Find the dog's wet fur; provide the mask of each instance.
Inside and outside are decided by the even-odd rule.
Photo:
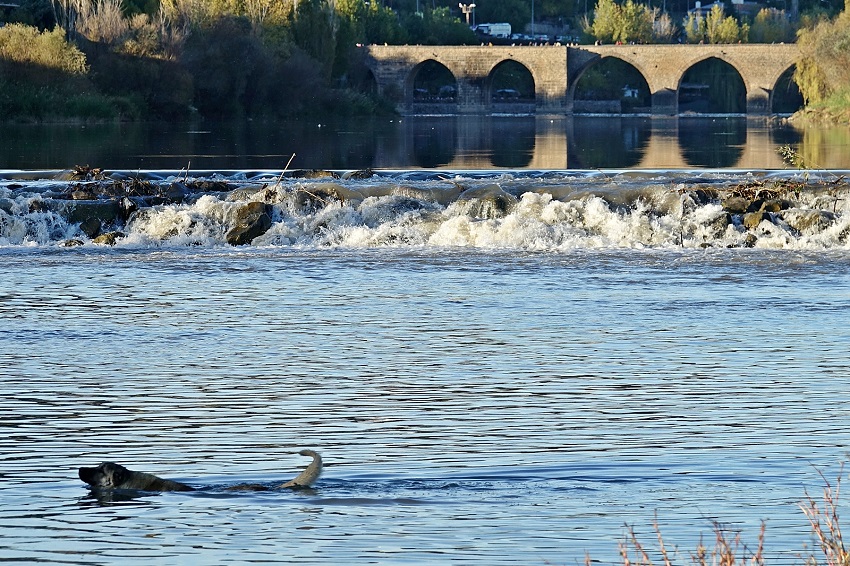
[[[160,478],[152,474],[130,470],[122,465],[110,462],[105,462],[96,467],[79,467],[79,478],[93,489],[104,490],[127,490],[159,492],[164,491],[196,491],[196,488],[176,481]],[[309,488],[317,481],[322,471],[323,466],[321,456],[313,450],[302,450],[298,454],[313,457],[312,461],[303,472],[293,479],[276,486],[270,486],[259,484],[240,484],[224,488],[229,491],[264,491],[274,489],[290,489]]]

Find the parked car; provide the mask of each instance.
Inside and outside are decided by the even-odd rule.
[[[452,99],[456,98],[457,94],[457,88],[452,85],[444,85],[439,88],[438,94],[438,99]]]
[[[494,98],[498,101],[512,101],[520,99],[520,94],[517,90],[508,88],[496,90]]]

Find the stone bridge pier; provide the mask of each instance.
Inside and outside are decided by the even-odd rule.
[[[455,100],[443,105],[430,105],[430,111],[463,114],[487,114],[497,110],[494,100],[494,74],[500,65],[510,61],[523,66],[533,78],[535,101],[526,111],[539,114],[569,114],[573,112],[576,88],[583,74],[595,65],[609,58],[616,58],[634,67],[645,79],[651,95],[651,113],[658,115],[674,115],[678,113],[679,92],[685,73],[696,64],[709,59],[718,59],[730,65],[740,76],[746,89],[746,112],[754,115],[770,113],[773,93],[781,76],[794,65],[799,54],[796,44],[778,44],[686,45],[610,45],[571,47],[561,46],[368,46],[366,61],[376,81],[379,92],[396,101],[401,114],[415,114],[422,111],[416,103],[414,88],[417,73],[430,61],[444,66],[456,79],[457,93]]]

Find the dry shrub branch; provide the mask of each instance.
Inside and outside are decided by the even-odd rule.
[[[654,550],[641,542],[633,526],[626,524],[626,533],[619,545],[619,552],[623,566],[652,566],[656,563],[667,566],[689,562],[692,566],[765,566],[764,545],[767,524],[762,520],[756,546],[752,549],[744,542],[740,531],[731,529],[716,521],[711,522],[714,535],[713,547],[704,543],[701,536],[695,550],[685,558],[680,555],[676,547],[671,547],[664,539],[656,517],[652,524],[659,546]],[[845,547],[839,517],[839,502],[841,479],[844,469],[843,465],[833,485],[821,471],[817,470],[824,483],[822,500],[818,501],[806,492],[800,507],[811,525],[813,535],[822,553],[822,559],[813,554],[803,557],[803,563],[808,566],[850,566],[850,551]],[[587,557],[584,564],[588,564],[592,561]]]

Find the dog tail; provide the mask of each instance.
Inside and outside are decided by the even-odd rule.
[[[303,472],[293,479],[281,485],[280,488],[292,488],[294,489],[310,487],[319,477],[322,471],[323,465],[321,457],[318,453],[312,450],[306,449],[299,452],[300,455],[312,457],[312,461]]]

